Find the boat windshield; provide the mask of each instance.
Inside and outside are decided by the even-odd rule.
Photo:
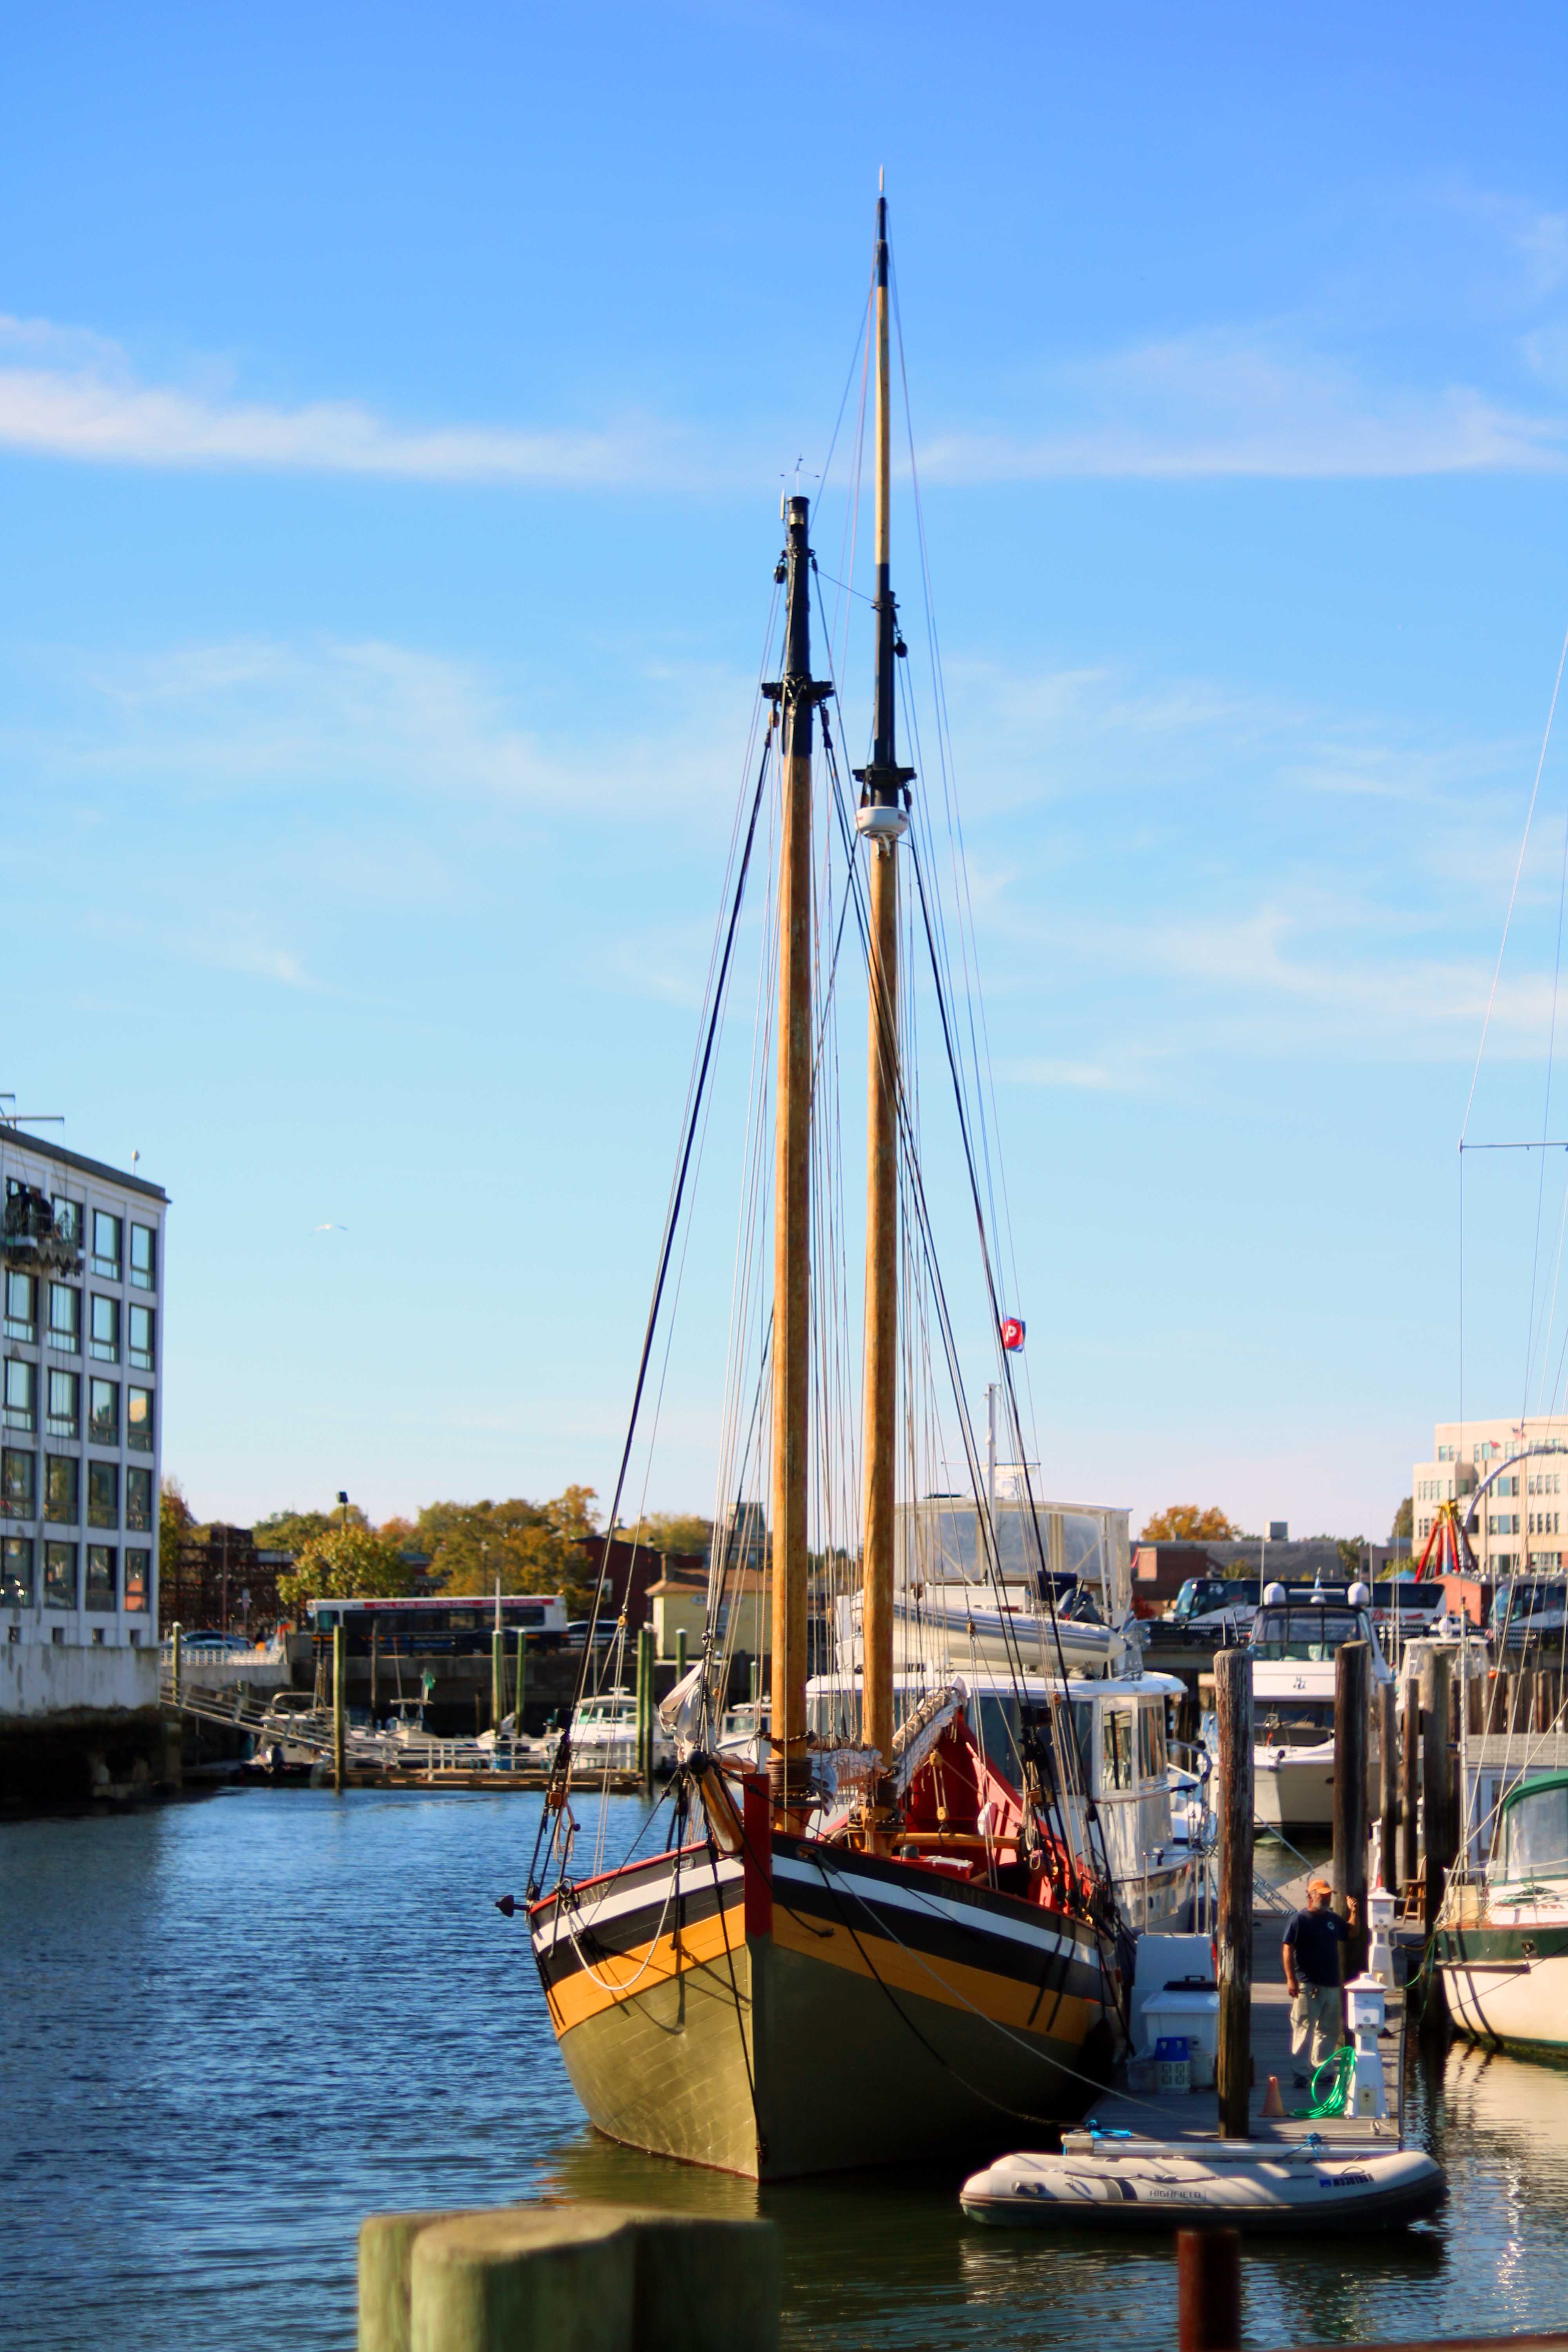
[[[1321,1663],[1331,1660],[1338,1647],[1350,1641],[1365,1637],[1366,1628],[1362,1613],[1343,1608],[1304,1607],[1286,1609],[1264,1608],[1254,1620],[1251,1641],[1254,1656],[1261,1661]]]
[[[1320,1746],[1332,1735],[1334,1719],[1333,1701],[1272,1697],[1258,1700],[1254,1736],[1259,1744],[1269,1747]]]
[[[1506,1811],[1505,1876],[1510,1880],[1568,1876],[1568,1783],[1555,1782],[1534,1793],[1526,1793],[1514,1799]]]

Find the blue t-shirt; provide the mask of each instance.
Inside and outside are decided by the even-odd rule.
[[[1351,1934],[1347,1922],[1330,1909],[1303,1909],[1297,1910],[1285,1931],[1283,1944],[1293,1950],[1300,1982],[1323,1988],[1337,1988],[1340,1981],[1338,1946]]]

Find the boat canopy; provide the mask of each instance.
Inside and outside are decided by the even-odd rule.
[[[1364,1612],[1339,1606],[1295,1604],[1286,1608],[1266,1607],[1259,1610],[1252,1623],[1251,1646],[1255,1658],[1263,1662],[1331,1663],[1336,1651],[1347,1642],[1368,1638],[1370,1630]]]
[[[1520,1781],[1502,1800],[1500,1826],[1503,1857],[1502,1877],[1511,1882],[1541,1877],[1568,1877],[1568,1771]]]

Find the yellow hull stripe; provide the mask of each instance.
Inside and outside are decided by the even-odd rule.
[[[1101,2013],[1099,2003],[1075,1994],[1037,1993],[1037,1987],[1005,1975],[909,1948],[869,1928],[833,1927],[827,1935],[809,1927],[781,1906],[774,1910],[773,1940],[779,1948],[880,1982],[893,1991],[927,1999],[1012,2027],[1077,2045]]]
[[[578,1925],[578,1938],[587,1965],[558,1980],[548,1991],[547,1998],[557,2038],[585,2020],[618,2004],[649,1992],[694,1969],[706,1969],[721,1961],[726,1951],[744,1948],[742,1907],[738,1902],[723,1912],[626,1952],[591,1958],[592,1932]],[[703,1990],[721,1990],[725,1999],[731,1998],[729,1968],[721,1964],[715,1985]]]

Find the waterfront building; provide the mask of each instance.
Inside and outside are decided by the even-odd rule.
[[[0,1791],[44,1782],[69,1790],[85,1773],[95,1787],[153,1773],[162,1747],[158,1713],[157,1575],[165,1194],[161,1187],[0,1122],[0,1283],[4,1310],[0,1407]]]
[[[1412,1465],[1413,1549],[1417,1559],[1432,1529],[1438,1506],[1448,1500],[1464,1502],[1500,1464],[1508,1464],[1481,1496],[1469,1533],[1482,1579],[1560,1570],[1568,1548],[1568,1459],[1549,1451],[1531,1453],[1530,1448],[1553,1448],[1568,1458],[1568,1415],[1542,1415],[1436,1423],[1432,1457]]]

